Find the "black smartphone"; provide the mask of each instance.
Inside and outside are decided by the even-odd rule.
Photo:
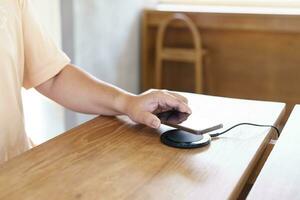
[[[162,124],[166,125],[182,130],[189,132],[193,134],[200,135],[219,129],[223,128],[223,124],[222,123],[218,123],[212,120],[199,115],[195,113],[191,114],[180,112],[176,110],[169,110],[171,111],[161,112],[163,113],[158,113],[157,116],[161,121]]]

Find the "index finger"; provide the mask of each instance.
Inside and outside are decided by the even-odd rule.
[[[186,103],[175,97],[167,93],[164,93],[164,94],[160,96],[160,105],[163,106],[172,108],[178,110],[178,111],[191,114],[192,112],[190,108]]]

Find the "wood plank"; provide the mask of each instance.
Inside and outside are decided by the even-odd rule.
[[[278,32],[285,32],[300,33],[300,15],[295,13],[287,14],[275,14],[250,13],[214,12],[209,12],[202,10],[192,12],[187,10],[173,9],[175,10],[146,9],[145,13],[148,19],[147,22],[148,26],[153,27],[158,26],[161,22],[172,14],[178,12],[183,13],[190,17],[197,26],[202,29],[229,30],[257,31]],[[172,25],[176,27],[181,27],[180,23]]]
[[[0,199],[16,200],[23,199],[27,200],[36,199],[50,200],[61,199],[159,199],[236,199],[245,184],[271,137],[271,132],[269,128],[247,127],[239,127],[224,135],[213,140],[210,146],[202,149],[185,150],[172,148],[160,144],[159,135],[170,128],[163,126],[158,131],[140,125],[136,125],[125,117],[114,118],[110,117],[98,117],[46,143],[41,145],[22,155],[0,166]],[[240,122],[249,122],[267,124],[278,124],[283,114],[285,105],[281,103],[265,102],[244,100],[188,94],[184,94],[189,100],[193,111],[201,113],[205,117],[224,123],[225,128]]]
[[[162,51],[162,55],[161,55],[164,60],[176,61],[189,62],[195,62],[196,55],[195,50],[191,49],[175,48],[164,48]],[[199,54],[198,58],[200,56]]]
[[[290,199],[300,199],[300,192],[299,188],[300,182],[300,173],[299,169],[300,163],[300,145],[299,147],[300,139],[299,131],[300,127],[299,125],[300,117],[300,107],[298,104],[293,111],[280,137],[268,159],[256,181],[247,199],[253,199],[257,200],[262,199],[271,199],[275,200]]]
[[[271,15],[300,15],[300,9],[297,7],[273,7],[245,6],[233,6],[225,5],[227,6],[217,5],[210,5],[188,4],[185,3],[183,4],[175,3],[177,4],[171,3],[161,3],[154,6],[155,10],[164,11],[169,11],[198,13],[201,12],[205,13],[209,13],[238,14],[253,14],[258,15],[256,14]]]

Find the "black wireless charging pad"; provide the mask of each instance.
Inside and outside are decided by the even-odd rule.
[[[192,134],[183,130],[175,129],[176,130],[171,130],[166,132],[161,135],[161,141],[162,143],[172,147],[186,149],[198,148],[206,146],[210,144],[211,138],[208,134],[202,135],[198,135]]]

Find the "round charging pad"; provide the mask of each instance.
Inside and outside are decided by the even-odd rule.
[[[189,149],[193,148],[197,148],[206,146],[210,144],[211,138],[208,134],[202,135],[195,135],[185,131],[177,129],[173,130],[171,130],[166,132],[161,135],[161,142],[169,146],[177,148]]]

